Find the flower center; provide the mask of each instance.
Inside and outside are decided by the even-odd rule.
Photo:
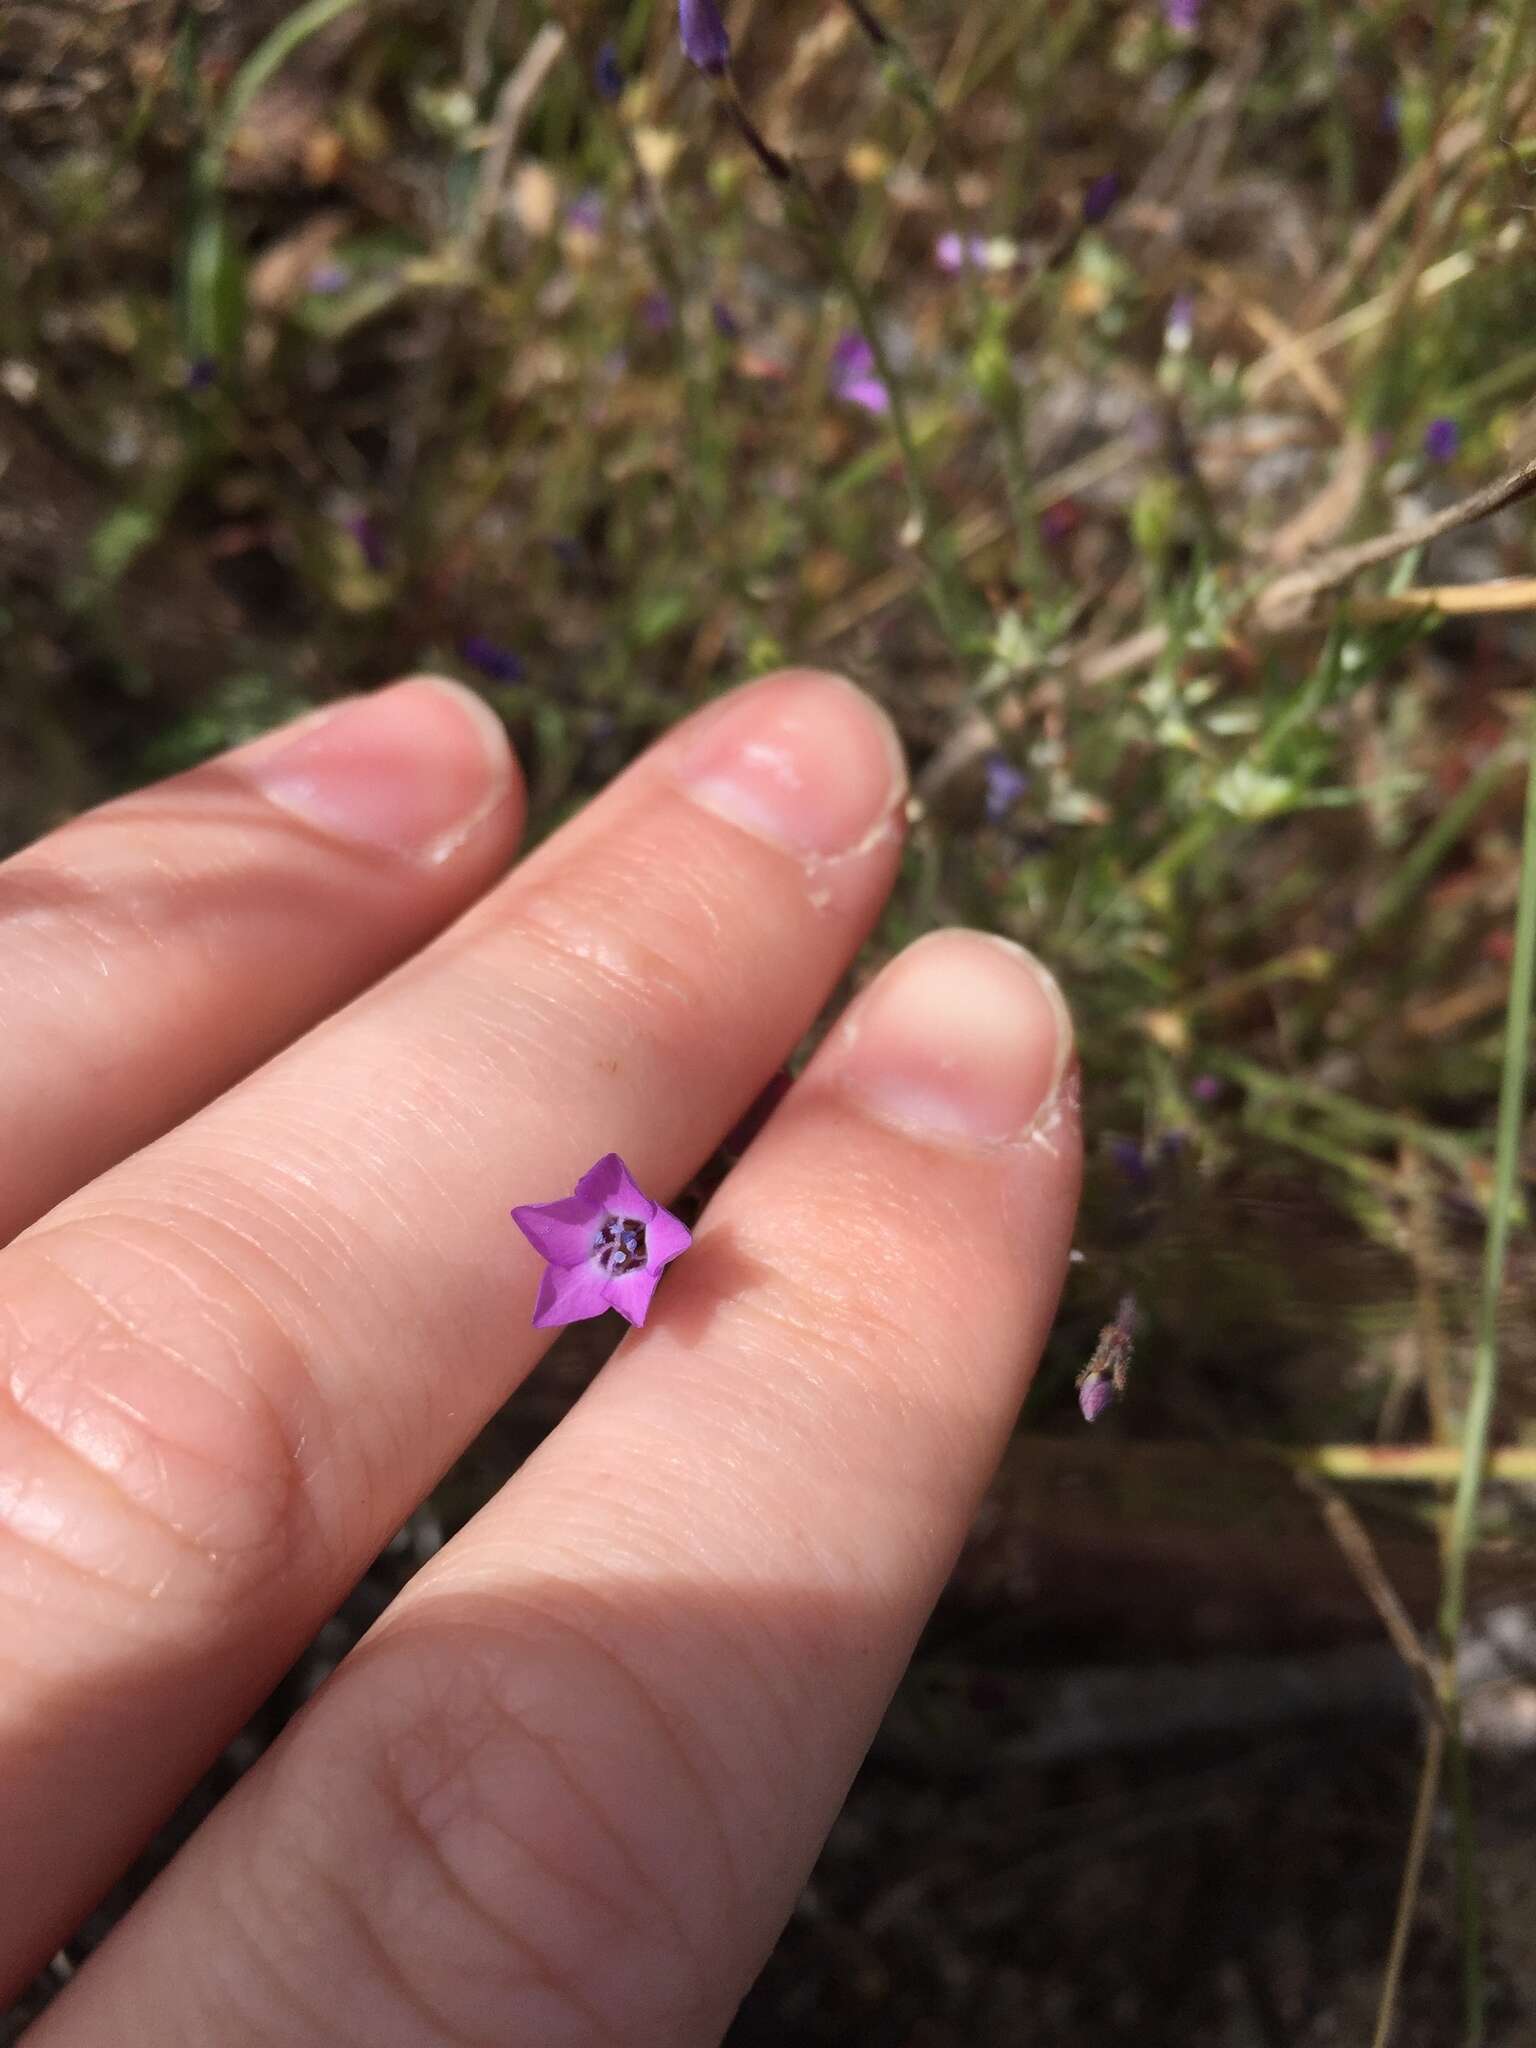
[[[617,1275],[645,1267],[647,1260],[646,1228],[644,1222],[615,1216],[608,1214],[593,1239],[592,1255],[602,1270],[610,1275]]]

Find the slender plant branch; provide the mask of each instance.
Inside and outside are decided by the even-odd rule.
[[[1498,1319],[1511,1225],[1515,1211],[1529,1059],[1533,971],[1536,967],[1536,705],[1532,706],[1519,889],[1496,1135],[1494,1170],[1478,1325],[1467,1410],[1462,1433],[1462,1461],[1447,1535],[1439,1630],[1450,1741],[1450,1769],[1457,1816],[1457,1868],[1463,1939],[1465,2048],[1475,2048],[1483,2040],[1485,1999],[1481,1954],[1480,1909],[1475,1878],[1467,1761],[1460,1730],[1460,1701],[1455,1656],[1465,1617],[1469,1562],[1476,1534],[1498,1382]]]

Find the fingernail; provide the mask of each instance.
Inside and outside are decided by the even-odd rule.
[[[336,838],[430,863],[445,860],[506,794],[513,772],[506,732],[491,708],[472,691],[447,679],[421,676],[346,702],[301,723],[289,733],[267,736],[239,757],[238,768],[269,801]]]
[[[931,934],[908,949],[873,984],[846,1019],[833,1053],[835,1080],[883,1118],[910,1130],[980,1143],[1004,1142],[1027,1135],[1058,1095],[1072,1058],[1073,1036],[1068,1010],[1056,981],[1032,954],[1004,939],[960,929]]]
[[[908,786],[905,763],[894,726],[873,701],[841,678],[809,670],[773,676],[739,693],[707,721],[682,752],[676,772],[694,800],[743,829],[796,854],[828,856],[853,851],[894,816]]]

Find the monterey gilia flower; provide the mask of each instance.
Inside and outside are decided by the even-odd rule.
[[[511,1213],[520,1230],[546,1262],[533,1317],[534,1327],[553,1327],[592,1317],[613,1307],[635,1327],[643,1324],[662,1269],[691,1245],[691,1234],[675,1215],[643,1195],[620,1157],[610,1152],[578,1180],[572,1196],[548,1203],[515,1207]]]
[[[731,55],[731,46],[728,32],[715,0],[679,0],[679,26],[684,51],[689,60],[707,76],[721,77],[729,70]]]

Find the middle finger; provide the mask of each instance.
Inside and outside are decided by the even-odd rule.
[[[0,1592],[17,1611],[8,1640],[28,1647],[0,1720],[0,1774],[12,1796],[0,1856],[0,1894],[19,1901],[0,1961],[12,1980],[60,1938],[545,1345],[526,1324],[537,1262],[507,1222],[508,1203],[561,1195],[598,1153],[621,1149],[657,1196],[678,1185],[803,1032],[877,910],[893,874],[903,779],[893,734],[865,699],[833,679],[793,674],[770,679],[683,727],[425,954],[189,1124],[58,1208],[0,1258],[9,1405],[0,1426]],[[22,1853],[47,1840],[47,1873],[23,1875]]]

